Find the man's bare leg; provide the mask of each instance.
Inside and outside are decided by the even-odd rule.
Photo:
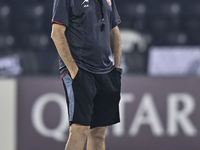
[[[77,124],[72,124],[70,128],[70,133],[68,141],[66,145],[66,146],[65,150],[83,150],[86,140],[90,130],[90,127],[89,126],[85,126]]]
[[[96,127],[98,128],[94,128],[89,131],[89,134],[87,144],[87,150],[105,150],[105,137],[106,127]]]

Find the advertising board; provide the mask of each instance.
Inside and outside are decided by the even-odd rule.
[[[196,150],[200,149],[200,137],[199,133],[200,129],[200,123],[199,119],[200,113],[200,79],[196,78],[159,78],[137,77],[124,77],[122,80],[122,92],[120,106],[121,123],[120,123],[108,128],[106,139],[106,146],[108,150]],[[65,99],[64,91],[62,87],[62,81],[58,78],[47,78],[27,78],[19,79],[18,84],[18,133],[17,138],[18,142],[18,150],[47,150],[64,149],[67,140],[69,127],[68,122],[67,109]]]

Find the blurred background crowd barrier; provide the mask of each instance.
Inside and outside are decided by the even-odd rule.
[[[200,126],[199,118],[200,114],[200,37],[200,0],[115,0],[122,22],[119,26],[122,40],[122,67],[124,71],[122,81],[122,97],[120,105],[121,115],[121,123],[109,128],[107,134],[107,150],[200,150],[200,135],[199,137]],[[1,0],[0,5],[0,118],[0,150],[47,150],[64,149],[65,144],[68,133],[67,110],[61,80],[59,76],[58,65],[58,55],[54,45],[50,37],[51,33],[51,18],[52,14],[53,0]]]

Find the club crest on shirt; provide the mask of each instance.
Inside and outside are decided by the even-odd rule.
[[[107,0],[107,3],[111,6],[112,5],[111,0]]]

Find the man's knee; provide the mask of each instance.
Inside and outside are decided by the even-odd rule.
[[[90,128],[91,127],[82,125],[76,124],[72,124],[70,128],[70,133],[73,134],[77,134],[82,136],[86,136],[86,138],[89,134]]]
[[[106,127],[96,127],[98,128],[94,128],[90,130],[89,136],[94,139],[104,140],[105,138]]]

